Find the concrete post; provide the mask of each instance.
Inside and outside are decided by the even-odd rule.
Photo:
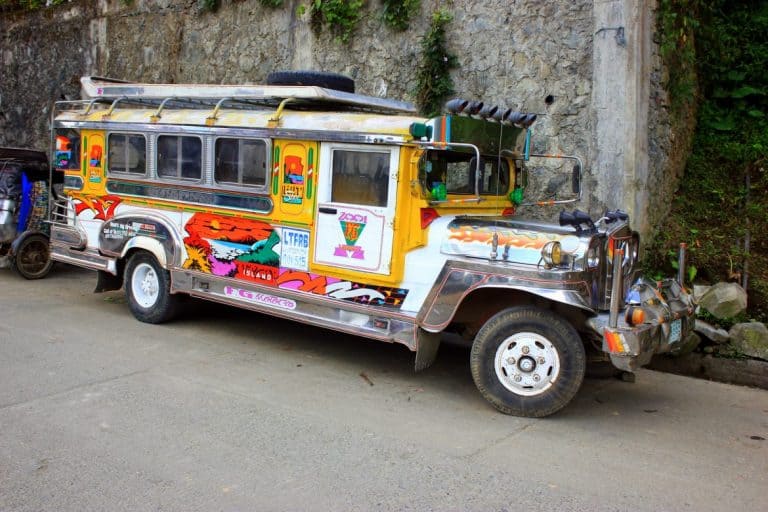
[[[594,2],[593,87],[595,158],[592,166],[597,184],[596,199],[607,208],[626,208],[630,214],[633,227],[644,236],[650,231],[646,213],[649,192],[645,188],[648,177],[648,118],[650,95],[650,78],[653,22],[652,17],[652,2],[647,0],[599,0]]]

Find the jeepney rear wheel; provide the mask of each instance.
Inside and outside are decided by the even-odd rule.
[[[41,279],[48,275],[53,265],[48,237],[42,234],[30,234],[22,239],[14,249],[10,261],[13,269],[26,279],[30,280]]]
[[[171,319],[177,314],[180,301],[179,296],[170,294],[170,274],[157,262],[156,258],[147,252],[142,251],[134,254],[129,259],[125,272],[125,288],[130,310],[139,321],[155,324],[163,323]]]
[[[480,330],[474,341],[470,358],[472,376],[482,396],[498,410],[506,414],[528,417],[542,417],[550,415],[565,407],[573,398],[583,382],[586,364],[585,350],[578,333],[570,323],[550,311],[528,306],[520,306],[504,310],[491,317]]]

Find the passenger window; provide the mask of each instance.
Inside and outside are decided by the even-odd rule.
[[[340,150],[334,150],[332,168],[332,187],[331,201],[334,202],[383,207],[387,205],[389,178],[389,168],[390,152],[371,152]]]
[[[157,140],[157,167],[158,175],[163,178],[192,179],[199,180],[202,176],[202,142],[200,138],[192,136],[174,136],[160,135]]]
[[[217,138],[215,146],[215,159],[214,178],[217,183],[254,186],[265,186],[267,170],[267,147],[264,141],[251,139]]]
[[[146,141],[144,135],[132,134],[113,134],[108,135],[108,171],[141,175],[146,175]]]

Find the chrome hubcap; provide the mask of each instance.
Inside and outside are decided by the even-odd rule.
[[[504,387],[516,394],[524,396],[533,396],[542,393],[551,387],[557,379],[560,369],[559,353],[552,343],[545,337],[537,333],[521,332],[508,337],[500,344],[495,357],[494,367],[497,377]]]

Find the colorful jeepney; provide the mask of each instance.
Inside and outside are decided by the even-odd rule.
[[[183,307],[182,296],[190,295],[382,341],[401,343],[416,353],[416,369],[424,369],[433,362],[443,333],[452,330],[473,341],[470,362],[474,379],[483,396],[504,413],[543,417],[560,409],[572,399],[583,380],[587,351],[596,351],[624,371],[632,371],[656,353],[670,350],[692,331],[693,303],[684,289],[674,279],[652,284],[637,278],[639,240],[622,211],[609,212],[596,222],[579,211],[561,214],[560,226],[516,218],[514,209],[522,202],[531,126],[536,116],[460,100],[450,102],[443,116],[420,118],[409,104],[315,85],[304,75],[300,85],[241,86],[137,84],[85,77],[82,84],[89,100],[56,103],[52,135],[55,145],[53,158],[64,177],[65,198],[56,204],[51,235],[53,259],[98,270],[97,292],[125,288],[130,309],[141,322],[167,322]]]

